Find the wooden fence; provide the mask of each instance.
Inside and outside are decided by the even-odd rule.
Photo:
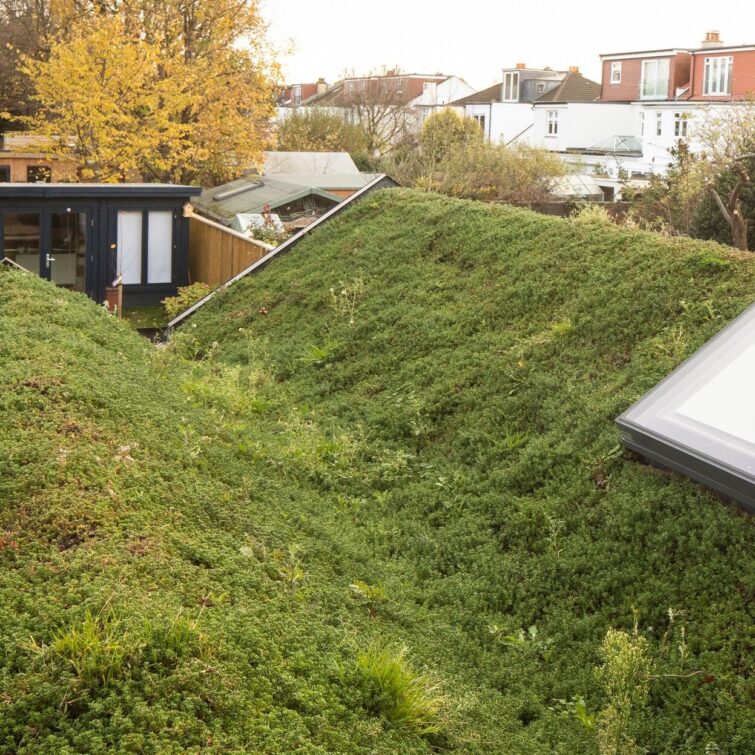
[[[190,218],[189,271],[191,282],[203,282],[214,288],[222,284],[266,255],[273,247],[262,242],[251,239],[240,233],[205,218],[192,214]]]

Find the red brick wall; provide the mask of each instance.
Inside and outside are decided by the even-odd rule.
[[[622,79],[620,84],[610,84],[611,63],[616,61],[603,61],[601,92],[601,101],[635,101],[641,99],[641,83],[643,59],[638,58],[622,59]],[[669,99],[674,99],[676,87],[686,86],[689,81],[691,55],[685,52],[669,58],[669,84],[668,95]]]
[[[675,97],[676,89],[687,86],[690,82],[690,76],[691,72],[690,68],[692,55],[689,53],[683,52],[678,54],[670,61],[670,80],[669,95],[670,99]]]
[[[629,59],[620,61],[603,61],[602,76],[601,101],[630,101],[639,100],[641,76],[641,59]],[[622,62],[621,82],[617,84],[610,84],[611,66],[612,62]]]
[[[692,92],[690,99],[709,101],[724,101],[727,97],[703,95],[704,72],[705,57],[728,56],[733,57],[733,64],[731,94],[731,99],[740,99],[751,93],[755,93],[755,51],[727,52],[720,52],[716,50],[711,50],[694,54],[694,67]]]

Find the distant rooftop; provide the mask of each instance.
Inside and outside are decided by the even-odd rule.
[[[265,162],[263,172],[265,176],[280,177],[287,175],[326,175],[330,174],[353,175],[359,175],[359,171],[348,152],[285,152],[269,151],[264,153]]]

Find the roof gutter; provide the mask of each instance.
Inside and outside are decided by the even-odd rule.
[[[166,326],[168,337],[172,335],[174,329],[185,322],[194,314],[218,294],[249,274],[262,269],[275,258],[284,254],[292,249],[309,233],[336,216],[368,194],[377,189],[394,187],[398,185],[394,180],[385,174],[381,174],[360,190],[323,215],[310,225],[289,239],[273,249],[260,259],[222,284],[172,320]]]

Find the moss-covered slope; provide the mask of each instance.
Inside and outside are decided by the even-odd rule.
[[[373,580],[383,580],[407,613],[405,629],[423,660],[480,692],[470,714],[483,747],[495,750],[493,730],[508,740],[511,752],[586,752],[611,733],[615,686],[597,671],[611,651],[604,639],[610,628],[624,629],[631,648],[634,622],[654,668],[627,682],[641,691],[623,734],[651,752],[749,751],[755,738],[752,710],[753,519],[691,482],[649,467],[620,448],[614,418],[755,299],[755,262],[714,244],[623,230],[599,220],[568,221],[410,192],[390,191],[368,199],[303,242],[294,252],[233,287],[201,312],[178,339],[185,354],[248,370],[264,367],[276,375],[281,392],[332,432],[354,435],[364,447],[349,476],[332,486],[331,506],[343,508],[338,540],[359,544]],[[362,464],[378,459],[384,445],[405,460],[393,477],[378,485],[361,480]],[[433,627],[418,629],[410,605],[431,612]],[[597,716],[592,728],[579,720],[575,695]],[[398,628],[386,625],[379,630],[393,637]],[[607,660],[614,677],[621,663]]]

